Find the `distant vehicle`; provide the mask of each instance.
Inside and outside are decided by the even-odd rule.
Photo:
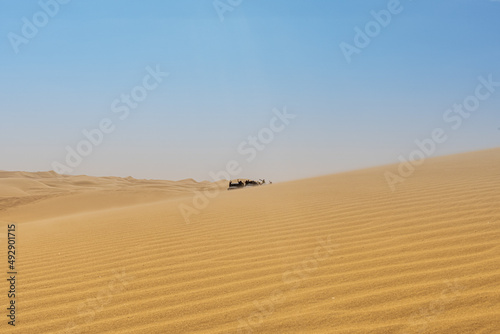
[[[229,185],[228,190],[232,190],[239,189],[247,187],[252,187],[259,186],[267,184],[264,178],[257,181],[246,179],[239,179],[237,180],[233,180],[229,181]],[[269,182],[270,185],[273,182]]]
[[[230,181],[229,183],[229,187],[228,190],[232,190],[242,188],[246,187],[245,186],[245,185],[242,181],[234,182]]]

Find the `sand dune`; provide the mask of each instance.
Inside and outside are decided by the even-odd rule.
[[[8,216],[20,222],[60,216],[64,215],[153,202],[183,196],[190,196],[194,190],[202,190],[213,186],[226,187],[226,181],[215,184],[204,182],[199,183],[191,179],[178,181],[146,180],[140,180],[130,177],[126,178],[112,177],[67,176],[59,175],[53,172],[40,172],[36,173],[0,171],[0,213],[7,214],[5,210],[9,209]]]
[[[500,333],[500,149],[430,159],[392,193],[385,180],[384,171],[396,171],[395,165],[229,192],[223,191],[190,216],[188,225],[179,210],[180,205],[191,206],[194,192],[206,189],[211,184],[185,180],[180,182],[79,176],[61,176],[54,173],[0,172],[0,212],[3,250],[7,222],[18,222],[18,319],[13,333],[385,333]],[[228,185],[221,181],[220,189]]]

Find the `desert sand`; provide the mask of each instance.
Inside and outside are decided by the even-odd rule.
[[[15,329],[7,325],[6,310],[3,306],[1,333],[391,333],[500,333],[500,149],[490,150],[429,159],[392,192],[383,173],[398,170],[394,165],[234,191],[225,191],[226,182],[219,183],[220,193],[212,198],[186,220],[179,208],[193,207],[193,195],[212,187],[211,183],[186,180],[176,182],[113,177],[63,176],[53,173],[0,172],[0,209],[2,257],[6,263],[6,236],[8,224],[17,223],[17,315]],[[3,280],[0,290],[6,291],[7,283]],[[8,302],[4,291],[2,306]]]

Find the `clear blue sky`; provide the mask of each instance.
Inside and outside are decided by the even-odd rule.
[[[402,10],[348,64],[339,46],[342,42],[353,44],[356,25],[362,28],[373,19],[369,12],[386,9],[389,1],[271,0],[244,0],[220,20],[211,0],[114,0],[74,0],[60,6],[58,13],[15,53],[8,33],[22,35],[23,17],[31,21],[41,7],[37,0],[0,0],[0,116],[0,170],[49,171],[54,161],[64,162],[67,146],[74,147],[83,139],[82,130],[96,128],[103,117],[112,119],[117,128],[71,173],[77,174],[129,176],[141,178],[209,180],[208,172],[223,170],[229,160],[239,161],[244,169],[241,177],[268,178],[281,181],[395,162],[399,155],[408,155],[415,147],[414,140],[428,137],[435,127],[445,128],[450,138],[436,150],[437,155],[476,150],[500,146],[500,89],[454,132],[443,121],[444,111],[474,93],[480,75],[500,80],[500,2],[485,0],[401,1]],[[119,120],[110,107],[113,101],[142,82],[147,66],[157,66],[170,75],[124,120]],[[250,164],[236,149],[244,140],[270,124],[274,108],[285,108],[297,116]]]

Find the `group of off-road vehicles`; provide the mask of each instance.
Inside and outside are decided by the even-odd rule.
[[[264,185],[273,183],[269,181],[267,184],[265,179],[259,179],[259,181],[256,181],[248,179],[236,179],[238,180],[233,180],[229,181],[229,186],[228,190],[232,190],[239,189],[247,187],[252,187]]]

